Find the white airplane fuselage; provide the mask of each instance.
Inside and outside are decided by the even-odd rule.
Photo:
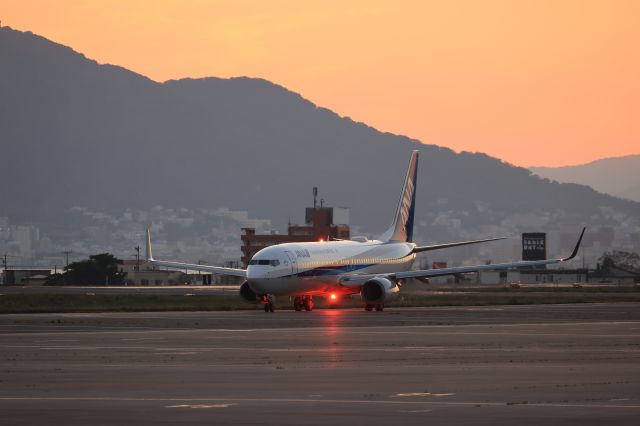
[[[264,248],[253,256],[247,270],[247,281],[251,289],[258,295],[267,294],[278,296],[320,295],[335,292],[342,294],[358,293],[361,289],[341,286],[338,281],[346,276],[360,274],[376,274],[410,270],[416,256],[413,252],[415,244],[407,242],[384,242],[373,240],[364,242],[352,241],[310,242],[304,243],[287,243]]]

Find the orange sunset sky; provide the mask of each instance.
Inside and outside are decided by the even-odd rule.
[[[577,164],[604,157],[640,153],[640,1],[348,1],[252,1],[156,0],[146,1],[86,0],[0,0],[1,25],[33,32],[70,47],[99,62],[117,64],[159,81],[187,77],[224,76],[262,77],[298,92],[313,102],[384,131],[402,134],[459,151],[481,151],[521,166]]]

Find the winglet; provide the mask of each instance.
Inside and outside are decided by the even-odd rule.
[[[150,230],[151,229],[147,228],[146,237],[146,260],[151,261],[155,260],[153,258],[151,242],[151,237]]]
[[[569,257],[561,259],[563,260],[561,261],[565,261],[573,259],[577,254],[584,234],[586,229],[584,226],[580,236],[572,253]]]

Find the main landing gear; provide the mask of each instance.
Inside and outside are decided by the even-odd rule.
[[[384,309],[384,304],[378,304],[374,305],[370,304],[365,304],[365,310],[367,311],[371,311],[375,308],[376,311],[383,311]]]
[[[296,296],[294,299],[294,307],[295,311],[300,311],[304,308],[307,311],[312,311],[313,309],[313,301],[311,296]]]
[[[274,300],[273,296],[269,295],[265,295],[264,297],[263,295],[264,311],[267,312],[274,312]]]

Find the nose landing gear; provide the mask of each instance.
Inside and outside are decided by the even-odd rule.
[[[304,308],[307,311],[312,311],[313,309],[313,301],[311,296],[296,296],[293,303],[294,305],[294,310],[296,311],[300,311]]]
[[[305,310],[308,311],[312,311],[313,309],[313,301],[311,296],[305,296],[304,305]]]
[[[275,308],[274,307],[274,299],[272,295],[264,295],[263,297],[264,311],[267,312],[274,312]]]

